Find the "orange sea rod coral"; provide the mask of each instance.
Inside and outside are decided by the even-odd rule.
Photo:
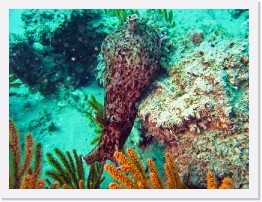
[[[216,180],[214,174],[215,173],[209,172],[207,174],[207,189],[215,189],[219,188],[217,186]],[[233,189],[233,183],[230,178],[225,177],[222,181],[221,186],[220,184],[219,189]]]
[[[224,178],[222,181],[221,186],[220,184],[219,189],[233,189],[233,185],[232,181],[228,178]]]
[[[137,155],[131,148],[126,148],[127,154],[126,156],[121,152],[115,152],[114,156],[121,165],[121,170],[117,170],[114,166],[107,164],[105,165],[105,169],[114,179],[120,183],[120,184],[113,182],[109,184],[109,189],[120,189],[124,188],[139,189],[149,189],[151,184],[153,189],[164,189],[165,187],[162,179],[161,178],[159,173],[153,160],[149,158],[147,161],[150,170],[149,177],[146,176],[145,170]],[[167,163],[165,165],[166,176],[167,178],[166,183],[166,187],[170,189],[177,189],[184,188],[184,186],[180,179],[180,175],[179,177],[178,172],[173,160],[169,154],[165,155]],[[132,175],[127,175],[128,172]]]
[[[155,164],[152,159],[149,158],[147,161],[151,172],[150,173],[150,179],[152,184],[155,189],[164,189],[163,183],[158,171],[155,165]]]
[[[212,172],[208,172],[207,175],[207,189],[216,189],[217,187],[216,181],[213,173]]]
[[[133,189],[137,188],[137,187],[134,182],[120,171],[115,168],[114,166],[107,164],[106,163],[105,167],[104,167],[107,172],[116,180],[117,180],[125,186],[126,188]],[[112,184],[111,186],[113,186]]]
[[[112,182],[109,184],[109,188],[112,189],[122,189],[124,188],[120,185],[116,183]]]
[[[167,177],[167,181],[166,183],[168,188],[173,189],[180,189],[184,188],[184,186],[182,182],[178,173],[178,170],[175,164],[173,159],[169,153],[167,153],[165,154],[166,162],[168,162],[164,164],[164,166],[166,173]]]
[[[41,144],[37,144],[34,150],[34,143],[32,134],[27,134],[26,137],[25,155],[23,164],[21,164],[21,157],[22,147],[19,138],[19,134],[17,129],[13,121],[9,119],[9,136],[10,134],[9,142],[11,157],[10,156],[9,178],[9,187],[17,189],[20,188],[42,188],[45,184],[39,179],[42,166],[42,148]],[[34,161],[34,169],[31,168],[32,159],[34,154],[35,158]]]

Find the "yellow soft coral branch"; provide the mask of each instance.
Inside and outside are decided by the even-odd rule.
[[[20,175],[20,177],[24,175],[28,169],[31,162],[32,157],[33,153],[33,139],[31,134],[28,134],[26,137],[26,149],[25,156],[26,154],[25,158],[22,171],[21,172],[19,175]]]
[[[40,189],[44,189],[45,187],[45,183],[44,179],[40,179],[38,182],[37,188]]]
[[[159,189],[164,189],[163,183],[158,171],[155,165],[155,164],[152,159],[148,158],[150,159],[147,159],[148,165],[150,169],[151,173],[150,172],[150,176],[152,172],[154,174],[153,176],[154,182],[152,182],[152,185],[155,187],[159,187]]]
[[[63,183],[62,189],[72,189],[72,187],[70,185],[64,184]]]
[[[12,155],[11,157],[11,161],[9,169],[10,170],[9,175],[10,178],[9,181],[10,182],[9,187],[18,189],[19,188],[30,188],[34,189],[38,188],[38,183],[41,170],[42,158],[41,154],[42,152],[41,148],[41,144],[37,144],[37,147],[35,151],[34,148],[34,144],[33,137],[30,133],[26,135],[26,140],[24,155],[24,161],[22,165],[21,162],[21,158],[22,148],[21,143],[19,140],[19,134],[17,129],[15,125],[11,119],[9,121],[9,130],[10,140],[9,138],[10,151]],[[34,165],[35,169],[34,168],[34,173],[31,168],[33,156],[34,155],[36,156]]]
[[[20,172],[19,174],[20,167],[21,149],[19,138],[19,134],[17,129],[15,125],[11,119],[9,121],[9,142],[10,148],[13,154],[14,168],[14,178],[11,174],[10,177],[10,181],[16,181],[11,183],[15,186],[11,188],[19,188],[20,184]]]
[[[59,181],[55,181],[51,186],[51,189],[58,189],[60,185]]]
[[[31,189],[32,188],[31,185],[32,178],[32,174],[29,174],[27,175],[23,178],[22,183],[20,188],[23,189]]]
[[[143,189],[148,189],[149,187],[146,177],[140,170],[142,169],[142,165],[141,165],[137,156],[135,154],[134,156],[134,151],[131,150],[133,149],[128,148],[127,151],[128,154],[129,152],[129,158],[126,156],[121,152],[116,151],[114,154],[115,159],[121,163],[121,168],[123,171],[130,172],[133,176],[137,187]]]
[[[164,166],[166,174],[167,179],[167,183],[166,183],[168,188],[170,189],[174,189],[177,188],[177,184],[174,174],[166,162],[164,165]]]
[[[225,177],[222,181],[222,183],[219,188],[220,189],[233,189],[233,184],[231,180],[232,179],[226,178]]]
[[[137,187],[134,182],[118,170],[113,166],[109,164],[106,164],[104,168],[105,168],[105,169],[113,178],[121,183],[126,187],[130,189],[134,189],[137,188]]]
[[[217,187],[216,181],[213,173],[212,172],[208,172],[207,175],[207,189],[216,189]]]
[[[144,179],[146,179],[146,175],[144,167],[142,165],[140,160],[136,154],[133,149],[129,148],[127,148],[126,151],[129,156],[133,161],[133,162],[136,166],[138,170],[139,170],[142,175]]]
[[[82,179],[80,179],[79,184],[79,189],[84,189],[84,180]]]
[[[154,189],[163,189],[163,188],[159,182],[159,180],[155,173],[151,172],[150,175],[150,180]]]
[[[120,185],[114,182],[112,182],[109,184],[109,188],[112,189],[122,189],[124,188]]]
[[[115,159],[121,163],[123,165],[128,165],[132,163],[129,161],[129,160],[122,152],[116,151],[114,154]]]
[[[217,185],[214,174],[212,172],[208,172],[207,175],[207,189],[216,189],[218,188]],[[233,189],[233,183],[230,178],[225,177],[222,181],[221,186],[220,184],[219,189]]]
[[[166,162],[168,162],[164,165],[167,176],[167,182],[168,182],[167,186],[170,188],[172,187],[174,189],[181,189],[185,187],[181,181],[180,177],[178,173],[178,170],[175,164],[173,159],[169,153],[167,153],[165,154]]]

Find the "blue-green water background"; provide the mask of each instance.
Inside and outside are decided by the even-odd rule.
[[[24,138],[25,134],[30,132],[34,137],[36,142],[41,142],[43,146],[44,159],[43,164],[42,178],[46,178],[45,171],[51,169],[47,161],[45,155],[48,151],[52,153],[54,148],[57,147],[64,151],[71,151],[75,148],[79,154],[86,155],[95,146],[90,144],[94,136],[96,127],[78,108],[79,99],[83,99],[92,95],[101,103],[103,103],[104,91],[102,87],[94,75],[90,77],[85,85],[80,85],[71,89],[75,96],[71,98],[70,103],[68,103],[67,91],[63,97],[56,94],[45,97],[37,91],[29,90],[28,86],[24,85],[14,90],[17,96],[10,96],[9,102],[10,112],[10,116],[15,122],[19,130],[22,145],[24,145]],[[174,43],[187,35],[189,30],[193,28],[201,28],[205,35],[209,35],[215,32],[223,32],[223,39],[227,40],[230,39],[245,40],[248,33],[248,25],[246,26],[248,16],[248,12],[235,16],[228,10],[174,10],[174,27],[160,27],[160,32],[164,35],[166,34]],[[10,10],[9,14],[10,22],[10,34],[12,33],[24,37],[25,31],[24,24],[20,16],[25,10]],[[163,146],[156,143],[142,153],[144,159],[151,157],[155,159],[160,170],[162,170],[164,161],[163,152]],[[107,19],[103,21],[105,27],[98,27],[97,32],[109,33],[117,28],[119,21],[117,17],[111,16],[102,16]],[[139,132],[133,131],[132,138],[136,141],[128,141],[125,147],[132,147],[139,142]],[[105,173],[106,179],[101,186],[101,188],[108,188],[108,183],[113,179]],[[95,69],[98,63],[85,64],[90,70]],[[179,59],[179,55],[175,53],[170,57],[170,61]],[[160,24],[166,24],[164,17],[159,22],[155,23],[156,27]],[[147,16],[149,20],[154,20],[153,12],[151,16]],[[38,23],[37,26],[46,26],[44,18],[42,25]],[[141,15],[145,15],[146,10],[140,10]],[[50,130],[50,124],[55,126],[55,130]],[[98,24],[94,19],[93,25],[95,28]],[[101,43],[97,43],[97,49],[100,50]],[[32,27],[37,35],[37,27]],[[86,174],[89,168],[85,165]],[[35,70],[29,69],[28,74]],[[59,25],[54,22],[54,28]],[[104,10],[99,11],[104,15]],[[93,56],[96,58],[99,52]],[[175,47],[176,50],[181,47]],[[30,17],[34,18],[34,14]]]

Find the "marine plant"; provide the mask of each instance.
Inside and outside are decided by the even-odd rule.
[[[89,106],[93,109],[94,115],[94,116],[90,113],[91,112],[85,111],[85,115],[90,119],[90,121],[94,123],[97,129],[96,128],[95,133],[98,135],[91,141],[91,145],[92,145],[96,144],[99,140],[102,134],[102,130],[103,126],[101,122],[102,122],[103,118],[103,105],[99,103],[93,95],[91,95],[91,99],[89,100],[88,101]]]
[[[177,168],[172,157],[169,153],[165,153],[166,164],[164,162],[164,167],[166,179],[164,184],[164,179],[161,178],[158,170],[154,162],[151,158],[147,159],[148,166],[150,170],[148,174],[134,150],[130,148],[126,148],[126,155],[121,152],[117,151],[113,155],[120,164],[120,167],[118,168],[110,164],[106,164],[104,167],[107,172],[111,175],[116,182],[112,182],[108,185],[110,189],[122,189],[126,188],[131,189],[151,189],[149,188],[158,189],[181,189],[186,188],[186,185],[182,182]],[[226,177],[225,176],[218,187],[214,174],[208,171],[206,185],[207,189],[233,189],[233,183],[230,178]]]
[[[83,165],[83,161],[82,163],[81,158],[77,153],[75,149],[73,151],[73,157],[69,151],[66,151],[64,154],[60,149],[56,148],[54,150],[56,157],[50,153],[47,153],[47,159],[54,169],[52,170],[46,171],[46,175],[51,178],[58,182],[64,187],[68,186],[74,189],[78,189],[79,187],[80,181],[85,179],[85,175]]]
[[[60,187],[64,189],[96,189],[100,188],[100,184],[105,180],[102,176],[103,170],[103,166],[99,163],[95,163],[91,165],[88,177],[85,177],[85,172],[82,159],[81,161],[81,156],[77,154],[75,148],[72,155],[68,150],[64,154],[60,149],[56,148],[54,150],[56,157],[50,153],[47,153],[47,158],[49,162],[53,167],[53,170],[46,171],[46,175],[51,178],[55,181],[51,187],[52,188],[56,188]]]
[[[102,175],[104,168],[104,164],[103,164],[99,162],[95,162],[94,164],[91,164],[89,173],[87,181],[87,187],[90,189],[99,189],[101,184],[105,179],[105,177],[102,177]]]
[[[166,21],[170,23],[171,27],[174,27],[175,25],[175,21],[173,19],[174,15],[173,10],[169,10],[169,11],[166,9],[158,9],[156,10],[158,14],[163,15],[163,16]]]
[[[108,14],[118,17],[119,21],[119,26],[123,25],[129,15],[135,14],[139,14],[139,11],[135,9],[104,9],[105,14],[108,15]]]
[[[115,167],[109,164],[105,164],[105,169],[118,183],[112,181],[109,185],[109,189],[120,189],[124,188],[135,189],[147,189],[151,188],[158,189],[164,189],[165,187],[163,182],[153,160],[149,158],[147,162],[150,169],[149,178],[151,180],[148,180],[145,169],[142,164],[136,153],[131,148],[127,148],[126,151],[127,155],[125,155],[121,152],[117,151],[114,154],[114,156],[121,165],[119,170]],[[169,189],[179,189],[184,188],[183,184],[178,173],[178,171],[170,154],[167,153],[165,154],[166,162],[164,165],[166,176],[166,187]]]
[[[20,188],[24,189],[29,188],[31,189],[42,188],[44,187],[44,183],[42,179],[39,179],[40,177],[42,166],[42,145],[39,143],[35,145],[32,134],[26,134],[25,144],[25,148],[22,148],[22,143],[20,142],[18,130],[13,121],[9,118],[9,143],[10,153],[9,176],[9,188],[13,189],[18,189]],[[22,164],[22,153],[24,153],[24,160]],[[24,149],[26,151],[21,151]]]

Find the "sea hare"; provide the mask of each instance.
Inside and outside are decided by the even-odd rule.
[[[97,146],[87,155],[83,159],[87,164],[91,164],[96,161],[100,162],[104,162],[108,159],[114,162],[116,162],[113,156],[114,152],[122,149],[132,129],[136,115],[136,111],[135,104],[144,91],[150,83],[154,74],[159,67],[160,49],[161,40],[158,34],[154,29],[139,21],[136,14],[128,17],[126,23],[111,34],[107,36],[102,45],[102,52],[106,66],[105,73],[105,82],[104,113],[103,117],[97,117],[103,125],[102,136]]]

